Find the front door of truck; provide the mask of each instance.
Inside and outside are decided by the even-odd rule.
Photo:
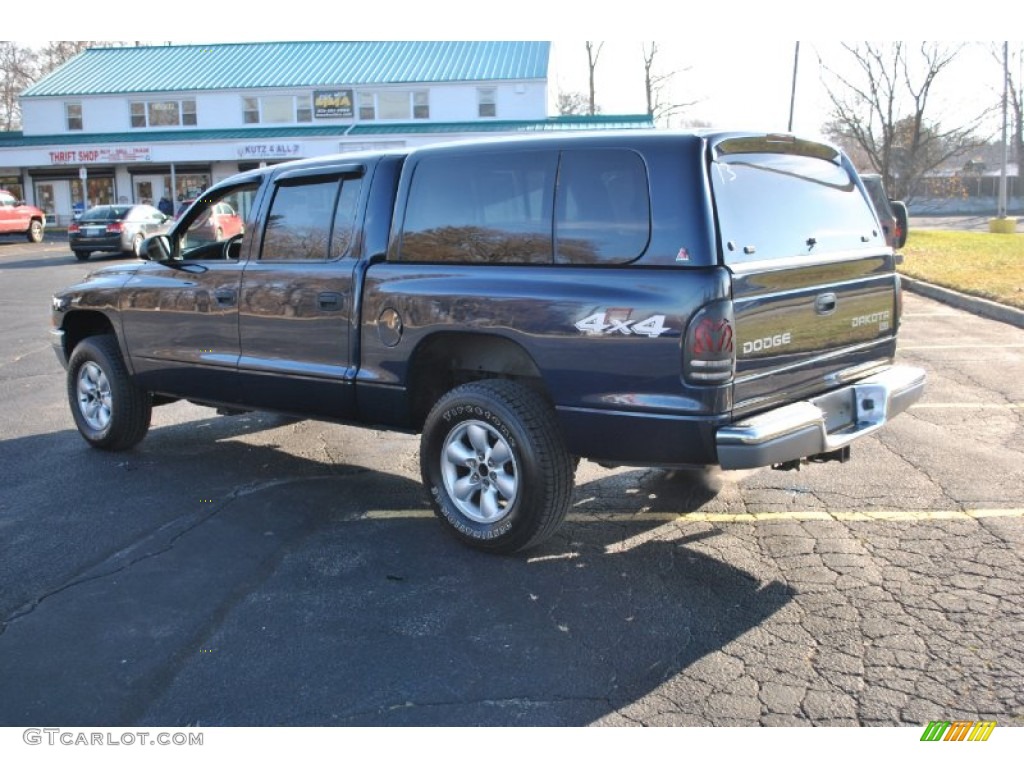
[[[233,238],[218,240],[214,229],[209,225],[211,212],[218,201],[228,201],[239,210],[252,210],[259,187],[258,181],[219,190],[205,197],[172,231],[167,259],[143,264],[124,286],[119,299],[123,330],[135,375],[147,390],[196,399],[231,404],[238,402],[239,294],[249,243],[243,232]]]

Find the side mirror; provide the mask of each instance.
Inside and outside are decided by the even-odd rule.
[[[140,258],[147,261],[162,262],[170,260],[172,252],[170,238],[166,235],[154,235],[144,240],[140,249]]]
[[[908,209],[904,202],[896,200],[890,200],[890,206],[896,219],[899,230],[899,234],[895,248],[901,248],[905,245],[908,234],[909,224],[909,220]]]

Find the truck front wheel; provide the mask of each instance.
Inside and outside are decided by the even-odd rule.
[[[462,543],[488,552],[509,553],[535,546],[551,536],[563,522],[572,497],[573,465],[551,406],[536,392],[514,381],[494,380],[467,383],[443,395],[427,417],[420,446],[420,468],[436,514]]]
[[[129,375],[115,338],[109,335],[87,337],[76,346],[69,360],[67,386],[71,410],[78,429],[87,442],[98,448],[114,451],[127,450],[142,440],[150,425],[152,403],[149,393],[139,388]]]

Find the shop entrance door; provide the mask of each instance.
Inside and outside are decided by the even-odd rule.
[[[165,193],[162,176],[134,176],[134,190],[135,196],[133,201],[137,204],[144,204],[156,206],[158,202]]]

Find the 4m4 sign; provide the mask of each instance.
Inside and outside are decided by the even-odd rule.
[[[654,315],[642,320],[634,320],[628,319],[631,311],[623,312],[611,310],[592,314],[575,323],[575,328],[586,335],[610,335],[614,334],[631,335],[639,335],[655,338],[670,330],[665,324],[665,315]]]

